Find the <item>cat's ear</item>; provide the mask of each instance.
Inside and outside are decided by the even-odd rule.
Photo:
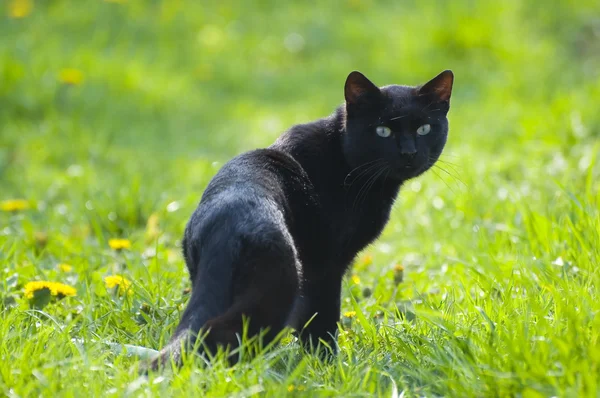
[[[418,90],[418,95],[429,95],[434,96],[437,100],[442,101],[449,101],[451,96],[452,89],[454,76],[452,70],[445,70],[428,82],[422,86]]]
[[[364,101],[368,102],[371,99],[378,98],[381,93],[378,87],[375,85],[366,77],[361,73],[357,71],[353,71],[347,77],[345,85],[345,99],[347,104],[352,105],[357,105]]]

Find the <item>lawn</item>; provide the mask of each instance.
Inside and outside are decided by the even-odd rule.
[[[508,1],[402,1],[338,0],[320,3],[261,1],[52,1],[4,0],[0,7],[0,392],[7,396],[317,396],[435,396],[600,397],[600,7],[597,0]],[[160,348],[173,332],[189,294],[188,275],[179,249],[183,228],[209,180],[226,160],[244,151],[269,145],[286,127],[328,115],[343,99],[343,83],[348,73],[357,68],[378,84],[421,84],[446,68],[455,71],[448,144],[437,167],[403,187],[381,239],[360,254],[344,285],[338,356],[330,364],[303,353],[288,334],[274,348],[229,368],[220,357],[208,365],[192,357],[182,369],[138,378],[139,359],[105,342]],[[58,282],[35,292],[34,281]]]

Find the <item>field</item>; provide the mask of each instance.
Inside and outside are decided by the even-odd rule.
[[[508,1],[403,1],[257,2],[4,0],[0,6],[0,393],[7,396],[314,396],[599,397],[600,391],[600,6],[596,0]],[[138,378],[139,359],[105,344],[109,342],[160,349],[174,330],[189,293],[188,275],[179,249],[183,228],[209,180],[228,159],[244,151],[269,145],[288,126],[325,116],[343,101],[343,83],[348,73],[357,68],[378,84],[421,84],[446,68],[455,71],[448,144],[437,167],[403,187],[382,237],[359,256],[345,283],[338,356],[329,364],[303,352],[288,334],[272,349],[229,368],[220,357],[209,366],[191,358],[182,369]]]

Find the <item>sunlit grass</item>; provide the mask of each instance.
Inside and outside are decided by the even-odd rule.
[[[600,296],[600,165],[600,56],[596,1],[557,1],[545,7],[536,2],[375,2],[366,0],[323,2],[317,6],[299,2],[223,3],[187,2],[37,2],[11,0],[0,11],[0,182],[0,303],[0,389],[6,396],[253,395],[391,396],[396,391],[407,396],[597,396],[600,373]],[[188,358],[182,370],[138,379],[136,349],[106,344],[112,342],[159,349],[173,332],[190,292],[180,248],[182,231],[206,184],[227,159],[242,151],[270,144],[287,126],[327,115],[343,100],[342,86],[347,73],[357,68],[379,84],[418,84],[449,67],[456,75],[448,146],[438,165],[423,177],[405,184],[388,225],[379,241],[360,255],[344,286],[338,356],[329,363],[301,352],[292,335],[260,355],[228,368],[220,356],[209,367],[199,358]],[[51,287],[71,288],[77,294],[53,294]]]

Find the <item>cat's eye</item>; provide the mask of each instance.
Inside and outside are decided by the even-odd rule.
[[[431,127],[430,124],[424,124],[417,129],[417,134],[422,136],[426,135],[431,131]]]
[[[378,136],[385,138],[389,137],[391,134],[391,130],[389,127],[383,126],[379,126],[376,128],[376,132]]]

